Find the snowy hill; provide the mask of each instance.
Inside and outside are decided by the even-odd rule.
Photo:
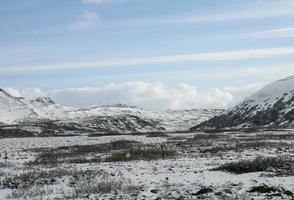
[[[89,108],[85,108],[78,109],[65,107],[54,104],[52,105],[35,107],[37,112],[44,117],[47,116],[52,120],[56,120],[60,121],[64,124],[75,124],[76,126],[89,127],[95,127],[95,129],[100,131],[123,132],[130,132],[132,131],[137,132],[160,131],[178,131],[189,130],[193,125],[198,124],[220,114],[224,110],[193,110],[171,111],[153,111],[132,106],[123,106],[119,105],[109,106],[98,106]]]
[[[169,131],[182,130],[187,130],[194,125],[205,121],[215,116],[220,114],[223,110],[212,109],[210,110],[204,109],[184,110],[174,111],[170,110],[166,111],[154,111],[133,106],[123,105],[120,104],[111,106],[96,106],[88,108],[79,108],[81,109],[66,107],[53,103],[43,103],[33,101],[32,104],[36,112],[41,116],[52,120],[71,121],[82,121],[96,118],[106,118],[104,117],[113,118],[122,118],[123,115],[127,117],[132,116],[138,117],[143,120],[158,124],[161,127],[160,130],[164,129]],[[50,102],[53,102],[53,100],[46,100]]]
[[[292,76],[287,78],[277,81],[266,86],[248,98],[238,105],[219,116],[211,119],[191,129],[193,130],[209,128],[240,128],[253,127],[294,128],[294,76]]]
[[[69,116],[70,111],[74,111],[78,109],[63,106],[55,103],[50,97],[39,97],[34,100],[30,101],[30,105],[34,108],[35,112],[37,113],[40,118],[52,120],[62,120],[72,118],[78,116]]]

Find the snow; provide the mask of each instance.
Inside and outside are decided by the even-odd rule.
[[[86,118],[93,117],[116,116],[123,115],[131,115],[140,117],[142,119],[157,121],[161,125],[168,131],[174,131],[187,130],[194,125],[205,121],[223,112],[222,110],[206,110],[206,109],[173,111],[169,110],[165,111],[154,111],[136,107],[130,106],[99,106],[93,107],[86,109],[78,109],[66,107],[59,105],[53,104],[55,105],[35,105],[36,110],[41,116],[46,117],[46,116],[54,120],[70,120]]]
[[[261,111],[271,107],[279,100],[283,100],[284,102],[290,100],[294,95],[294,76],[292,76],[287,78],[279,80],[268,85],[258,91],[251,96],[247,98],[241,103],[233,108],[227,111],[226,112],[226,113],[231,112],[236,112],[239,110],[244,109],[244,107],[249,108],[247,109],[251,108],[256,107],[253,112],[249,114],[254,115],[257,111]],[[293,109],[293,102],[291,106],[292,107],[286,108],[289,110]]]
[[[275,156],[286,155],[294,158],[294,153],[293,149],[294,143],[293,130],[246,133],[238,132],[228,132],[223,134],[224,139],[208,140],[206,145],[219,146],[232,145],[232,143],[258,137],[271,138],[271,135],[286,136],[290,134],[289,139],[264,139],[263,142],[275,142],[278,144],[287,141],[289,146],[282,149],[279,146],[267,148],[257,148],[224,152],[220,154],[203,154],[198,150],[208,147],[199,145],[193,145],[182,152],[182,148],[175,146],[179,154],[174,158],[159,160],[140,160],[125,162],[110,162],[75,164],[64,164],[60,166],[49,168],[38,166],[34,166],[30,169],[24,163],[35,159],[34,158],[39,154],[31,149],[40,148],[53,148],[67,146],[97,144],[103,144],[111,141],[126,140],[131,140],[141,142],[142,144],[175,145],[179,142],[169,143],[171,138],[180,136],[186,139],[205,133],[170,133],[168,137],[148,137],[145,135],[128,135],[92,137],[81,136],[69,137],[16,138],[0,139],[0,148],[2,152],[6,151],[8,155],[8,165],[0,168],[0,173],[9,174],[17,174],[35,170],[40,171],[56,170],[89,171],[103,173],[103,179],[99,174],[98,177],[91,177],[90,181],[113,180],[120,180],[129,185],[143,185],[144,187],[137,195],[137,199],[155,199],[159,197],[163,199],[176,199],[182,197],[185,199],[198,199],[198,196],[193,196],[200,188],[205,187],[213,188],[214,192],[205,197],[209,199],[219,199],[213,193],[220,192],[231,191],[227,195],[226,199],[262,199],[266,198],[265,194],[248,193],[247,191],[254,186],[258,186],[264,184],[276,187],[280,187],[294,192],[294,176],[273,176],[268,172],[260,172],[241,174],[238,175],[220,171],[209,171],[212,169],[225,163],[245,159],[251,159],[260,156]],[[73,188],[68,185],[74,177],[66,176],[61,179],[49,185],[42,185],[52,193],[44,198],[50,200],[65,193],[71,193]],[[122,199],[131,199],[131,193],[121,191],[117,194],[113,193],[103,194],[91,194],[93,199],[100,197],[117,199],[120,194]],[[4,188],[2,190],[0,184],[0,199],[5,199],[7,195],[16,190]],[[84,184],[88,183],[86,178],[77,183],[74,184]],[[283,199],[291,199],[291,197],[283,195]],[[5,161],[2,156],[0,163],[4,163]],[[153,190],[159,191],[156,193],[150,192]],[[40,186],[32,186],[35,188]]]
[[[130,140],[145,143],[143,144],[156,143],[161,143],[166,141],[166,138],[157,138],[147,137],[143,135],[141,136],[135,135],[124,135],[120,136],[101,136],[98,138],[90,138],[86,136],[64,137],[41,137],[19,138],[8,138],[0,139],[1,152],[7,152],[8,156],[11,160],[11,162],[16,163],[23,163],[33,159],[31,152],[25,151],[25,149],[44,148],[54,148],[63,146],[86,145],[107,143],[111,141],[124,140]],[[0,157],[0,163],[5,161],[3,157]]]
[[[149,128],[139,126],[132,116],[149,121],[153,121],[167,130],[166,135],[162,136],[158,135],[152,136],[146,134],[134,135],[119,135],[92,137],[84,135],[78,136],[14,138],[0,138],[0,199],[6,200],[14,191],[24,195],[13,199],[61,199],[66,195],[73,195],[76,188],[94,185],[100,182],[107,181],[111,183],[122,182],[123,186],[118,191],[98,192],[84,191],[86,196],[74,197],[68,197],[68,199],[196,199],[204,198],[209,199],[265,199],[274,193],[265,194],[248,192],[252,187],[263,185],[271,186],[285,190],[294,191],[294,174],[279,175],[276,171],[256,172],[237,174],[212,170],[226,163],[250,160],[260,157],[271,157],[286,156],[294,160],[294,129],[252,132],[232,131],[211,134],[202,132],[167,132],[178,130],[186,130],[221,113],[221,110],[207,110],[153,111],[136,107],[122,105],[106,106],[96,106],[89,108],[71,108],[56,104],[51,99],[43,98],[30,102],[12,96],[0,89],[0,121],[9,124],[17,123],[23,120],[38,119],[61,120],[57,123],[71,123],[75,126],[82,122],[90,129],[96,126],[107,126],[114,118],[116,127],[124,127],[126,121],[135,127],[147,132]],[[112,162],[105,160],[98,162],[63,162],[57,165],[46,166],[35,164],[28,166],[28,162],[33,161],[40,155],[42,150],[46,149],[50,151],[60,147],[67,149],[77,146],[104,144],[121,140],[128,140],[138,142],[139,148],[146,148],[151,146],[156,149],[162,147],[175,151],[175,156],[163,159],[151,160],[136,160],[121,162]],[[290,77],[266,86],[232,110],[243,112],[244,103],[250,108],[257,106],[253,113],[267,108],[280,100],[288,102],[294,95],[294,77]],[[14,183],[16,175],[23,175],[29,173],[37,174],[43,172],[48,173],[55,170],[56,175],[47,180],[46,177],[34,177],[39,181],[23,188],[14,188],[9,185]],[[82,156],[88,159],[106,157],[114,152],[92,152]],[[41,133],[41,128],[37,126],[24,125],[21,129]],[[196,193],[203,187],[209,187],[214,191],[200,196]],[[272,199],[294,199],[286,194],[280,194]],[[140,189],[134,191],[126,190],[125,186],[135,186]],[[289,104],[284,112],[289,112],[293,108],[293,104]],[[105,124],[95,122],[96,117],[105,120]],[[80,158],[75,153],[73,158]],[[8,187],[5,182],[10,180]],[[20,180],[27,184],[26,180]],[[221,192],[222,196],[216,194]],[[212,149],[216,151],[208,151]]]
[[[285,100],[289,100],[293,95],[294,91],[294,76],[290,76],[290,77],[283,79],[277,81],[266,86],[251,96],[248,100],[252,101],[253,105],[262,105],[261,108],[266,107],[265,104],[271,105],[275,103],[276,101],[282,97],[286,98],[285,99]]]
[[[0,118],[0,122],[8,123],[12,123],[26,118],[36,117],[38,115],[34,112],[35,111],[25,104],[21,98],[14,97],[9,94],[3,90],[1,88],[0,90],[0,114],[1,112]]]

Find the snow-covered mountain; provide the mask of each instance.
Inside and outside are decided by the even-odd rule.
[[[44,118],[48,118],[52,120],[73,121],[82,121],[101,117],[115,118],[113,117],[120,118],[123,116],[134,116],[146,121],[152,121],[152,123],[156,123],[162,128],[169,131],[180,130],[187,130],[194,125],[205,121],[215,116],[220,114],[224,110],[212,109],[211,110],[205,109],[183,110],[176,111],[172,110],[162,111],[154,111],[133,106],[123,105],[119,104],[110,106],[95,106],[88,108],[82,108],[78,109],[76,108],[66,107],[53,103],[55,102],[47,97],[45,103],[38,101],[32,101],[32,104],[36,112],[37,113]]]
[[[59,131],[63,132],[70,131],[78,131],[83,132],[87,131],[94,132],[139,132],[162,131],[172,131],[189,130],[193,125],[198,124],[220,114],[224,110],[184,110],[174,111],[170,110],[166,111],[154,111],[132,106],[118,104],[111,106],[96,106],[88,108],[77,108],[67,107],[57,104],[49,97],[40,97],[31,101],[27,101],[21,98],[17,98],[12,96],[3,90],[1,90],[1,112],[0,122],[8,125],[21,126],[23,130],[26,130],[38,132],[46,132],[46,133]]]
[[[35,107],[37,112],[44,117],[47,116],[52,120],[56,120],[63,121],[63,123],[70,123],[74,122],[77,124],[89,124],[89,127],[95,127],[103,130],[107,129],[114,131],[117,127],[122,132],[124,126],[126,131],[134,131],[139,132],[164,130],[169,131],[176,131],[189,130],[193,125],[198,124],[220,114],[224,110],[190,110],[170,111],[172,110],[164,111],[154,111],[133,106],[122,105],[104,106],[97,106],[89,108],[84,108],[78,109],[60,106],[60,105],[53,104],[51,105]]]
[[[73,112],[77,110],[76,108],[72,108],[63,106],[55,103],[50,97],[39,97],[35,99],[29,102],[29,103],[33,108],[40,118],[44,119],[57,120],[71,119],[72,118],[78,117],[77,115],[73,116],[70,116],[70,112]],[[80,116],[83,117],[85,116]]]
[[[292,76],[287,78],[277,81],[266,86],[248,98],[238,105],[220,115],[192,128],[192,130],[201,129],[207,129],[216,128],[220,129],[225,128],[240,128],[255,127],[294,128],[294,76]]]
[[[21,121],[25,119],[29,119],[38,117],[38,114],[27,104],[23,101],[23,98],[17,97],[15,97],[11,95],[2,89],[0,89],[0,122],[4,123],[4,124],[8,123],[8,124],[17,122]]]

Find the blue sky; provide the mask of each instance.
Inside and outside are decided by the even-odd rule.
[[[51,0],[0,0],[0,87],[17,89],[21,92],[30,88],[38,88],[43,93],[50,94],[66,90],[70,88],[107,88],[111,83],[120,86],[129,83],[162,84],[164,89],[168,94],[178,89],[180,84],[185,84],[194,88],[200,96],[207,95],[211,91],[217,89],[230,93],[233,97],[216,107],[228,106],[269,82],[294,73],[293,59],[294,47],[294,2],[290,0],[181,0],[73,0],[69,1]],[[201,99],[197,99],[196,103],[191,103],[183,108],[197,107]],[[144,106],[142,102],[128,100],[124,103],[133,103]],[[82,106],[102,103],[94,101]],[[204,107],[211,107],[211,105],[200,104]],[[226,90],[233,87],[235,92]]]

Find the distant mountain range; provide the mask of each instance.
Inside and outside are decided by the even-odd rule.
[[[221,129],[244,128],[262,128],[266,127],[271,128],[294,128],[294,76],[293,76],[277,81],[266,86],[251,96],[247,98],[242,102],[233,108],[226,111],[219,116],[217,116],[209,120],[195,126],[190,130],[193,131],[203,129]]]
[[[52,135],[86,133],[100,134],[111,133],[125,133],[144,132],[167,131],[180,131],[187,130],[196,124],[203,122],[223,112],[225,110],[213,109],[209,110],[205,109],[183,110],[175,111],[171,110],[163,111],[153,111],[141,108],[121,104],[109,106],[98,106],[87,108],[77,108],[67,107],[57,104],[49,97],[40,97],[31,101],[21,98],[13,96],[0,88],[0,136],[14,136]]]

